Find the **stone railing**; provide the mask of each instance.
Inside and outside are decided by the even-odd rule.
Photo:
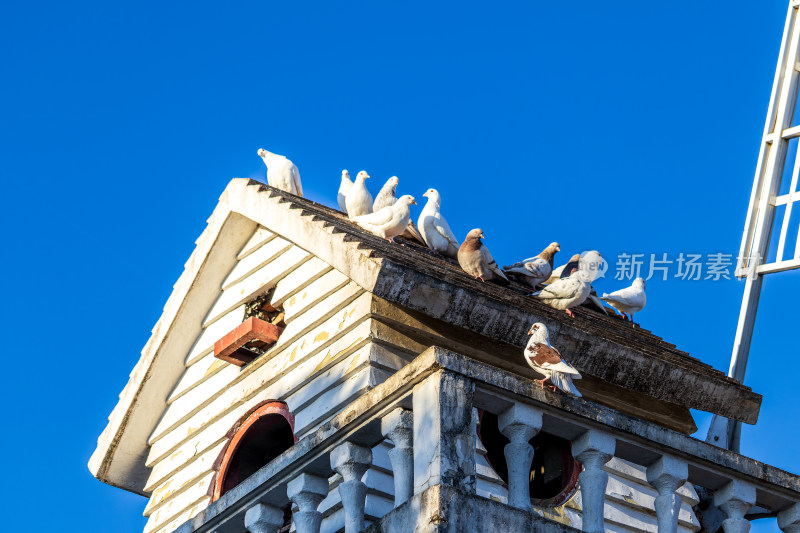
[[[345,408],[342,412],[223,496],[178,529],[178,533],[203,532],[230,533],[274,533],[283,523],[283,509],[290,500],[297,509],[292,516],[297,533],[318,533],[323,515],[317,509],[329,491],[329,478],[337,472],[343,480],[338,486],[345,517],[345,533],[364,530],[366,485],[360,480],[372,462],[372,448],[386,438],[395,443],[390,455],[394,478],[395,509],[368,528],[370,532],[409,532],[437,525],[437,531],[577,531],[539,516],[532,511],[528,479],[533,450],[528,441],[540,431],[572,441],[572,453],[583,465],[580,481],[583,532],[602,533],[607,475],[603,466],[614,456],[646,468],[647,481],[657,492],[655,507],[659,532],[676,532],[681,498],[675,493],[686,481],[714,492],[714,503],[727,516],[722,525],[727,533],[749,531],[748,511],[776,514],[781,531],[800,533],[800,477],[687,436],[585,400],[549,392],[528,379],[433,346],[384,383]],[[510,441],[504,450],[509,472],[508,505],[476,495],[476,449],[473,407],[498,415],[498,428]]]

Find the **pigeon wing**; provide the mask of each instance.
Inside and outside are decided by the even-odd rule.
[[[292,179],[297,196],[303,197],[303,193],[300,176],[299,171],[296,165],[292,164]]]
[[[531,353],[527,357],[537,366],[542,367],[559,364],[562,360],[560,354],[557,349],[554,348],[543,343],[533,343],[526,349]]]
[[[393,206],[388,206],[376,212],[371,213],[359,216],[353,218],[353,221],[357,222],[359,225],[364,224],[377,227],[388,224],[392,221],[394,214],[394,210]]]
[[[581,283],[570,278],[562,278],[541,290],[538,294],[539,298],[552,299],[570,299],[578,296],[581,290]]]
[[[492,273],[505,280],[508,281],[508,279],[499,267],[491,255],[488,249],[485,245],[482,245],[480,249],[483,261],[486,266]]]

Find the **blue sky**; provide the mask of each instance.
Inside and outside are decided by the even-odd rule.
[[[31,516],[60,521],[63,532],[141,532],[145,500],[94,481],[85,465],[173,285],[227,182],[234,177],[265,177],[258,147],[287,155],[299,166],[307,197],[333,206],[341,169],[369,171],[373,192],[391,175],[400,176],[399,192],[420,196],[430,186],[442,193],[444,214],[460,239],[472,227],[482,227],[494,256],[503,264],[534,254],[555,239],[562,244],[561,261],[584,249],[598,249],[613,263],[618,254],[737,253],[785,17],[786,1],[674,2],[615,1],[592,5],[557,2],[463,3],[384,2],[275,4],[51,2],[4,3],[0,10],[4,81],[0,86],[0,151],[5,205],[0,214],[5,253],[0,268],[7,285],[1,319],[6,365],[0,394],[6,409],[4,499],[15,511],[4,516],[4,530],[27,528]],[[766,279],[746,383],[765,397],[758,426],[745,428],[743,453],[798,473],[800,427],[784,422],[798,415],[794,378],[798,370],[794,296],[800,294],[800,272]],[[718,369],[727,370],[743,282],[649,281],[647,307],[637,318],[649,329]],[[606,277],[595,288],[609,292],[624,284]],[[764,521],[751,531],[775,531],[774,522]],[[698,412],[696,421],[703,431],[710,417]]]

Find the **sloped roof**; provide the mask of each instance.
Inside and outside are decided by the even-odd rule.
[[[632,390],[681,406],[716,413],[752,424],[757,420],[761,396],[646,330],[586,308],[576,309],[574,319],[526,295],[530,289],[513,284],[507,287],[475,280],[450,261],[430,254],[423,247],[407,242],[402,246],[389,243],[362,230],[336,210],[248,179],[234,179],[227,186],[171,295],[112,414],[88,466],[100,481],[141,493],[147,473],[144,463],[147,448],[146,439],[164,408],[164,401],[182,371],[187,339],[193,340],[200,328],[202,317],[218,294],[222,280],[233,265],[239,249],[259,224],[323,259],[372,294],[419,314],[474,332],[494,345],[512,367],[520,363],[512,360],[527,341],[527,332],[531,322],[544,321],[571,363],[581,371],[620,388]]]

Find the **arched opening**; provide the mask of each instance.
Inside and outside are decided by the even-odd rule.
[[[229,440],[216,462],[217,475],[214,481],[212,497],[214,501],[246,479],[293,445],[296,441],[293,431],[294,419],[284,402],[272,400],[262,403],[239,421],[228,434]]]
[[[581,463],[572,457],[571,442],[553,435],[540,432],[529,441],[534,448],[534,454],[530,474],[530,491],[532,504],[540,506],[558,506],[567,501],[577,491],[578,477],[582,468]],[[487,451],[486,458],[492,468],[504,482],[508,484],[508,471],[504,451],[505,446],[510,440],[498,430],[498,416],[485,411],[480,413],[480,422],[478,428],[478,435]]]

